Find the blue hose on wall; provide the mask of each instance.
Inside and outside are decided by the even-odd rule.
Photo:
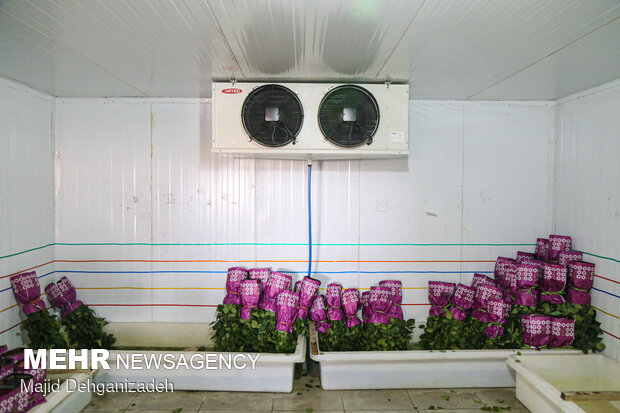
[[[312,162],[308,160],[308,234],[309,238],[308,239],[309,250],[308,267],[308,277],[312,276],[311,275],[312,257],[312,235],[311,202],[311,184]]]
[[[312,231],[311,208],[311,182],[312,162],[310,159],[308,162],[308,246],[309,250],[308,263],[308,272],[307,276],[310,277],[311,276],[312,256]],[[306,351],[305,370],[306,374],[310,372],[311,364],[310,351],[309,344],[309,340],[306,340]]]

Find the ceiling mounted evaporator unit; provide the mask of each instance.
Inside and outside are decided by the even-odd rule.
[[[408,85],[362,84],[282,83],[213,83],[212,118],[213,128],[212,151],[218,153],[233,153],[249,157],[296,159],[350,159],[399,157],[408,155]]]

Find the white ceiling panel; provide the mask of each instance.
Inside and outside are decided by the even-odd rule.
[[[31,27],[16,20],[4,12],[0,2],[0,76],[21,82],[49,95],[84,96],[144,96],[142,92],[98,65],[47,37],[43,36]]]
[[[620,2],[616,0],[599,1],[567,0],[519,0],[470,0],[458,3],[450,1],[428,0],[424,5],[403,39],[379,75],[384,76],[388,74],[395,78],[409,78],[412,86],[410,96],[415,99],[468,99],[537,61],[584,36],[620,16]],[[512,99],[512,93],[518,93],[521,87],[517,86],[501,98]],[[568,72],[578,70],[569,66],[562,69]]]
[[[552,99],[620,77],[617,33],[614,20],[620,18],[620,0],[471,0],[459,2],[444,0],[160,0],[144,1],[68,0],[0,0],[0,77],[10,78],[54,96],[79,97],[147,96],[152,97],[210,97],[212,79],[228,79],[270,81],[383,81],[389,76],[393,81],[410,83],[412,99]]]
[[[611,23],[529,67],[500,83],[473,97],[474,99],[499,100],[508,95],[517,100],[524,99],[539,99],[544,100],[567,96],[573,93],[615,80],[620,75],[620,18]]]
[[[334,0],[330,1],[250,0],[209,0],[209,4],[234,54],[238,59],[246,78],[259,79],[293,79],[304,80],[355,79],[369,81],[376,80],[377,73],[398,43],[423,4],[423,0]]]
[[[212,76],[225,76],[240,71],[234,58],[230,53],[207,4],[202,0],[176,1],[94,1],[64,0],[58,1],[10,0],[0,4],[1,10],[40,33],[39,38],[48,37],[56,43],[65,46],[116,75],[149,96],[202,96],[210,94]],[[58,90],[58,95],[66,95],[63,90]]]

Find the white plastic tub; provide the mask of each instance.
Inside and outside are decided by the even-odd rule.
[[[59,391],[52,392],[46,395],[46,402],[38,405],[33,408],[29,413],[56,413],[79,412],[88,406],[92,399],[92,394],[90,390],[86,391],[75,391],[75,387],[92,377],[94,371],[81,373],[54,373],[48,374],[48,379],[55,381],[59,379],[64,380],[60,387]],[[74,382],[69,386],[70,382],[66,379],[70,379]]]
[[[562,400],[561,393],[568,391],[620,391],[620,362],[601,355],[534,355],[512,356],[508,359],[508,364],[516,373],[516,390],[517,398],[530,410],[534,413],[563,412],[576,413],[591,412],[602,413],[608,411],[620,410],[620,401],[608,402],[569,402]]]
[[[139,370],[126,369],[123,364],[117,364],[117,355],[127,356],[133,353],[147,356],[171,354],[175,363],[183,357],[188,361],[196,352],[190,348],[208,346],[211,342],[211,332],[209,326],[205,324],[175,323],[111,323],[108,328],[117,338],[117,347],[174,347],[187,350],[170,351],[166,350],[112,350],[108,360],[111,370],[100,369],[94,378],[96,382],[115,383],[134,382],[148,383],[152,381],[156,383],[172,383],[174,390],[248,391],[263,392],[292,392],[294,369],[295,363],[302,363],[305,358],[305,338],[300,335],[294,354],[261,353],[253,370],[249,367],[239,370],[225,368],[216,370],[200,369],[185,369],[171,370],[151,368]],[[240,353],[216,353],[207,351],[202,353],[212,353],[226,356]]]
[[[322,387],[327,390],[358,389],[438,388],[499,387],[515,387],[514,373],[508,368],[506,361],[509,356],[517,354],[517,350],[479,350],[437,351],[419,350],[375,352],[321,352],[316,331],[311,325],[310,338],[311,358],[320,363],[321,381]],[[544,354],[579,354],[576,350],[546,350]],[[536,352],[536,350],[518,350],[525,354]]]

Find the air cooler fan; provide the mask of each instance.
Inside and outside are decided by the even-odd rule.
[[[295,93],[282,85],[269,84],[256,88],[248,95],[243,104],[242,111],[242,118],[243,126],[250,139],[268,147],[281,147],[291,142],[294,143],[303,123],[303,109],[300,101]]]
[[[369,145],[372,143],[372,138],[377,130],[379,123],[379,107],[373,95],[364,88],[354,85],[344,85],[333,88],[326,94],[320,104],[318,117],[320,129],[325,138],[335,145],[349,148],[359,146],[365,143]]]

